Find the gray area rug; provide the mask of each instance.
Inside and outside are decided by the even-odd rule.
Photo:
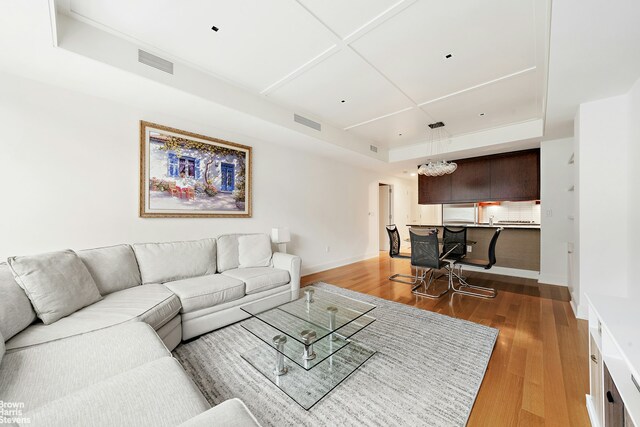
[[[237,324],[207,334],[194,341],[178,346],[174,354],[212,405],[234,397],[242,399],[263,426],[462,426],[466,424],[485,373],[498,333],[497,329],[408,306],[318,282],[316,287],[378,305],[370,314],[378,320],[356,335],[354,339],[377,351],[367,362],[319,402],[309,412],[303,409],[239,356],[243,353],[263,343]]]

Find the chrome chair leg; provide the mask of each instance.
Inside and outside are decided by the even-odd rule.
[[[443,291],[437,294],[432,294],[428,292],[431,285],[433,283],[442,275],[439,276],[434,279],[435,271],[432,269],[430,269],[429,279],[426,284],[423,277],[420,282],[412,288],[412,293],[415,295],[427,297],[433,299],[437,299],[449,292],[449,288],[447,288]],[[418,291],[418,289],[422,284],[425,282],[425,292]]]
[[[458,274],[461,279],[466,280],[466,278],[467,277],[463,276],[463,268],[461,264],[458,264]]]
[[[411,291],[413,292],[420,287],[424,282],[424,280],[427,276],[427,272],[429,275],[428,283],[425,285],[428,287],[433,279],[433,270],[429,269],[430,270],[426,270],[422,270],[423,274],[421,276],[419,281],[412,287]]]
[[[415,271],[415,275],[413,275],[399,274],[399,273],[389,276],[388,280],[411,285],[414,285],[420,281],[420,277],[418,275],[418,268],[416,268]],[[396,279],[399,277],[413,279],[412,281],[403,280],[401,279]]]
[[[484,287],[469,284],[462,276],[457,274],[458,273],[453,272],[453,276],[455,276],[458,280],[459,286],[457,289],[454,285],[452,279],[450,285],[453,292],[462,294],[481,298],[490,299],[497,297],[497,289]],[[473,292],[472,290],[477,290],[482,292]],[[470,289],[470,290],[466,290],[465,288]]]

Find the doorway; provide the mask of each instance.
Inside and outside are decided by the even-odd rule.
[[[379,210],[378,208],[379,216],[379,251],[389,251],[389,241],[388,234],[386,230],[386,225],[393,224],[393,196],[392,198],[393,191],[392,186],[387,184],[379,183]]]

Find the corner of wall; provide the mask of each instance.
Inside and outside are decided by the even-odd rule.
[[[576,308],[576,302],[572,299],[570,302],[571,307],[575,317],[578,319],[584,320],[588,320],[588,308],[583,304],[578,304]]]

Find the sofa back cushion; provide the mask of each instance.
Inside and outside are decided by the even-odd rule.
[[[27,328],[36,318],[36,314],[27,296],[22,288],[17,284],[7,263],[0,263],[0,332],[4,338],[4,340],[8,340],[21,331]]]
[[[143,284],[161,283],[216,273],[216,239],[201,239],[203,240],[160,243],[133,244],[133,247],[139,266]]]
[[[82,308],[98,301],[102,298],[94,281],[87,268],[77,254],[71,250],[61,251],[31,256],[13,257],[8,259],[8,263],[17,282],[24,291],[35,309],[37,316],[47,325],[52,323]]]
[[[141,284],[141,278],[136,258],[131,246],[122,244],[115,246],[83,250],[77,252],[92,276],[102,296],[118,291],[130,288]]]
[[[239,234],[229,234],[225,235],[222,235],[217,238],[217,272],[223,272],[227,270],[238,268],[239,264],[238,239]]]
[[[267,267],[270,265],[272,256],[271,244],[271,240],[269,236],[265,234],[256,234],[252,235],[238,236],[239,268],[262,267]]]

